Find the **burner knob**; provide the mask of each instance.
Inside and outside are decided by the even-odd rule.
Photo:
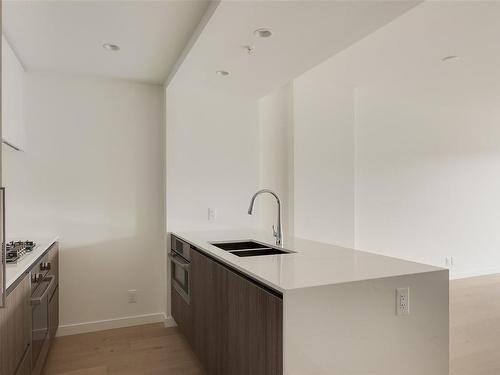
[[[40,265],[40,269],[43,271],[47,271],[51,269],[51,263],[49,262],[42,262]]]
[[[32,283],[36,283],[40,282],[43,278],[43,274],[32,274],[31,278],[32,282]]]

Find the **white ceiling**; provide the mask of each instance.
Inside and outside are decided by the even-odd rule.
[[[173,1],[9,1],[3,0],[3,31],[25,67],[30,70],[112,77],[155,83],[163,83],[208,6],[209,0]],[[122,49],[118,52],[108,52],[101,47],[103,43],[118,44]]]
[[[376,86],[381,87],[425,87],[447,91],[451,89],[462,93],[465,87],[476,87],[486,99],[485,90],[500,88],[500,1],[427,1],[417,6],[394,21],[333,57],[320,66],[320,70],[335,72],[334,79],[360,87]],[[445,56],[458,56],[457,60],[441,61]]]
[[[187,54],[183,62],[170,82],[171,87],[185,87],[194,89],[217,90],[254,97],[261,97],[276,87],[285,83],[329,57],[343,50],[420,3],[419,1],[310,1],[221,1]],[[271,29],[274,35],[268,39],[258,39],[253,34],[253,30],[264,27]],[[254,53],[250,56],[240,47],[244,45],[256,46]],[[230,76],[220,77],[214,73],[220,69],[230,71]]]

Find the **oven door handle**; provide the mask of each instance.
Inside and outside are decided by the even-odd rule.
[[[190,264],[187,262],[184,263],[176,259],[177,255],[175,254],[169,253],[168,256],[169,259],[175,264],[185,270],[189,271],[190,267]]]
[[[55,280],[55,276],[53,275],[48,276],[44,277],[43,281],[47,281],[50,280],[50,281],[47,287],[41,296],[37,297],[31,298],[31,305],[38,305],[42,303],[42,301],[46,296],[48,292],[51,288]]]

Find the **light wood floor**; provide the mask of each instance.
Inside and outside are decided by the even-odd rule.
[[[203,369],[185,340],[176,328],[165,329],[162,324],[146,325],[56,338],[48,358],[43,375],[61,374],[68,375],[105,375],[110,374],[137,375],[141,374],[184,375],[204,375]],[[500,274],[485,277],[457,280],[450,282],[450,375],[500,375]]]
[[[134,375],[138,374],[159,375],[204,375],[201,365],[189,347],[187,342],[175,327],[166,329],[161,323],[82,334],[56,338],[49,354],[43,375],[59,374],[70,375],[104,375],[111,374]]]
[[[450,283],[450,375],[500,375],[500,274],[488,276],[467,279],[455,280]]]

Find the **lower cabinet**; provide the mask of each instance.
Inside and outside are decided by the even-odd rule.
[[[49,258],[50,269],[47,274],[54,277],[54,290],[49,298],[48,316],[49,332],[49,336],[51,340],[56,336],[57,330],[59,326],[59,246],[57,242],[51,247],[48,254]]]
[[[172,314],[177,324],[180,331],[184,334],[191,345],[193,345],[193,339],[192,314],[190,306],[180,295],[173,287],[171,293],[171,298]]]
[[[19,365],[15,373],[15,375],[30,375],[31,373],[31,369],[32,365],[31,358],[32,354],[31,353],[31,346],[29,346],[26,351],[23,358],[21,363]]]
[[[40,375],[43,371],[44,366],[51,346],[59,325],[59,251],[58,244],[56,241],[50,248],[46,256],[42,261],[43,267],[38,265],[38,269],[47,272],[43,277],[46,286],[42,284],[36,288],[32,297],[40,301],[32,306],[32,321],[33,325],[32,344],[32,361],[31,375]]]
[[[0,309],[0,375],[39,375],[42,371],[50,346],[59,326],[58,247],[58,243],[54,243],[43,258],[38,260],[14,285],[7,297],[5,307]],[[32,288],[32,275],[37,275],[49,280],[53,278],[53,282],[45,281],[51,286],[41,286],[37,288]],[[40,268],[41,261],[44,265],[44,269]],[[40,273],[46,270],[46,274]]]
[[[30,304],[31,284],[29,273],[27,273],[19,283],[10,293],[7,297],[5,307],[0,310],[0,374],[4,375],[23,374],[27,372],[19,372],[18,367],[26,362],[23,361],[30,349],[31,339],[31,308]],[[31,355],[29,355],[28,361],[30,364]]]
[[[247,278],[235,272],[198,251],[192,250],[191,257],[190,284],[191,288],[190,303],[187,307],[189,312],[183,311],[182,300],[172,288],[172,313],[180,329],[184,333],[209,375],[236,375],[240,374],[257,375],[282,375],[282,318],[283,310],[281,297]]]
[[[227,331],[227,346],[225,356],[227,360],[227,374],[282,374],[282,313],[282,299],[270,293],[239,275],[229,271],[227,282],[228,310],[226,327]]]
[[[49,300],[48,316],[49,328],[49,336],[52,340],[55,336],[59,325],[59,289],[57,285],[53,293]]]
[[[226,350],[228,346],[226,321],[229,311],[227,296],[227,281],[228,273],[227,269],[194,249],[191,253],[191,305],[193,314],[194,350],[209,374],[227,374]]]

